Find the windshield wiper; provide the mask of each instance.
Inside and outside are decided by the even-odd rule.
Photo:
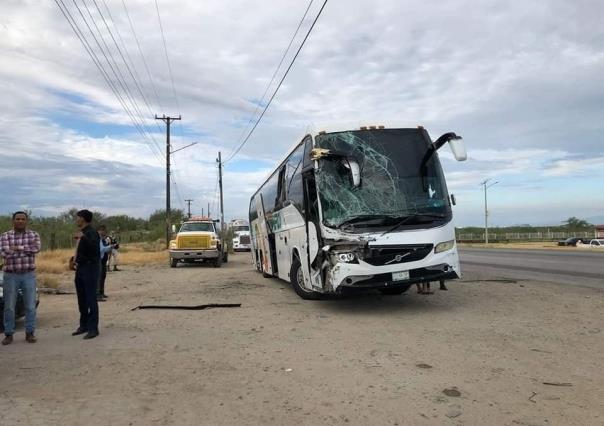
[[[425,219],[423,218],[430,219],[442,219],[447,217],[447,215],[437,214],[424,213],[422,214],[413,214],[405,217],[395,225],[383,233],[382,232],[382,236],[397,229],[404,224],[412,220]],[[431,223],[435,220],[430,220]]]
[[[349,219],[344,221],[336,226],[340,229],[344,227],[350,226],[354,227],[355,224],[363,223],[368,224],[365,222],[380,220],[380,225],[384,220],[392,218],[392,216],[376,215],[361,215]]]

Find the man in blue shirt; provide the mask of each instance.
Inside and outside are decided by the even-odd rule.
[[[107,229],[105,225],[100,225],[97,229],[100,239],[100,246],[101,266],[99,280],[99,284],[97,288],[97,300],[102,302],[106,300],[107,296],[105,294],[105,284],[107,273],[107,267],[109,255],[111,254],[113,247],[107,235]]]

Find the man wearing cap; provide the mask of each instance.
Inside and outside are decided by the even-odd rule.
[[[15,325],[15,308],[18,290],[22,291],[26,314],[25,325],[27,343],[35,343],[36,309],[36,294],[35,255],[40,252],[41,244],[38,233],[27,229],[28,215],[24,212],[20,211],[13,214],[13,229],[0,235],[0,256],[3,260],[4,281],[3,285],[5,337],[2,341],[2,345],[12,344]]]
[[[99,234],[91,225],[93,214],[88,210],[79,210],[76,215],[76,223],[80,231],[77,236],[78,240],[75,259],[76,272],[75,275],[75,281],[80,317],[79,327],[71,334],[74,336],[85,334],[84,339],[93,339],[99,335],[98,322],[99,324],[99,312],[97,300],[97,288],[101,266],[100,245],[101,243]]]

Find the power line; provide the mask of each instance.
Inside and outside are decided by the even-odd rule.
[[[159,9],[158,0],[155,0],[155,3],[162,41],[163,43],[164,51],[169,73],[173,95],[177,106],[177,111],[180,116],[180,107],[177,95],[175,89],[175,87],[172,70],[167,48],[167,44],[164,33],[161,17]]]
[[[281,67],[306,17],[310,8],[315,0],[310,0],[310,1],[296,29],[275,70],[261,98],[257,103],[254,111],[245,127],[242,131],[238,139],[238,143],[240,143],[248,129],[261,106]]]
[[[143,137],[143,141],[148,144],[148,142],[144,131],[126,104],[115,84],[111,80],[107,72],[104,68],[101,62],[71,13],[63,1],[64,0],[55,0],[55,2],[76,36],[95,65],[101,74],[101,75],[130,119],[136,129],[141,135]],[[151,145],[148,145],[157,160],[161,161],[157,154],[153,149]]]
[[[139,83],[140,77],[136,69],[136,67],[124,42],[118,27],[105,0],[101,0],[108,15],[109,20],[111,21],[118,37],[118,38],[129,61],[127,61],[114,36],[105,18],[98,5],[96,0],[93,1],[114,43],[117,48],[121,58],[125,65],[150,115],[153,116],[153,111],[143,90],[142,89],[142,84]],[[160,149],[153,133],[149,132],[156,146]],[[153,122],[160,132],[164,132],[156,121]],[[130,62],[131,68],[128,62]]]
[[[265,107],[252,128],[246,137],[242,142],[236,149],[229,157],[225,162],[226,163],[233,159],[236,154],[240,151],[250,138],[265,114],[276,95],[282,84],[289,73],[295,62],[304,45],[311,33],[315,25],[323,11],[328,1],[329,0],[325,0],[321,7],[313,22],[303,40],[296,53],[292,59],[286,71]]]
[[[75,0],[72,0],[78,11],[81,17],[110,68],[117,82],[132,105],[133,112],[132,115],[136,113],[140,121],[139,126],[144,134],[143,136],[147,139],[147,143],[153,144],[153,142],[149,136],[147,131],[144,127],[144,120],[140,111],[123,76],[120,69],[103,37],[101,32],[88,7],[84,0],[82,2],[89,15],[91,20],[99,35],[107,52],[103,48],[79,6]],[[161,152],[156,145],[155,148],[158,149],[161,158]],[[119,92],[118,87],[115,86],[117,91]]]
[[[129,99],[144,129],[157,149],[161,157],[161,150],[154,135],[148,131],[145,125],[145,119],[139,106],[135,98],[117,61],[113,55],[104,37],[85,0],[81,0],[93,24],[96,29],[108,55],[113,63],[113,66],[107,57],[103,52],[117,80]],[[124,57],[118,44],[109,26],[96,1],[92,0],[97,11],[103,21],[110,36],[129,73],[141,95],[145,99],[144,95]],[[73,2],[81,13],[75,0]],[[99,48],[103,51],[102,47],[99,43]],[[152,116],[152,112],[149,108],[149,112]]]
[[[149,80],[151,84],[158,106],[163,111],[164,109],[159,96],[147,62],[142,50],[134,25],[129,13],[125,0],[122,0],[123,7],[129,22],[130,28],[132,32],[137,45],[138,51],[140,55]]]

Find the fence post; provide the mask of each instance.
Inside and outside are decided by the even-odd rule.
[[[56,250],[56,235],[53,231],[50,236],[50,250],[52,251]]]

